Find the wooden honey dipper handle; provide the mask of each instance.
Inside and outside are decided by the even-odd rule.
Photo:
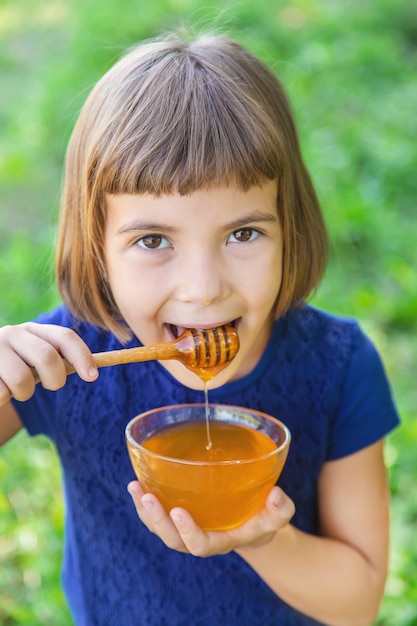
[[[220,368],[233,359],[239,348],[238,334],[232,326],[223,326],[218,328],[195,330],[197,329],[187,329],[174,341],[139,347],[96,353],[91,354],[98,368],[115,365],[153,360],[168,360],[173,359],[178,360],[193,371],[200,368],[206,369],[213,367]],[[67,375],[75,372],[73,365],[64,359]],[[37,371],[33,370],[36,384],[40,380]]]

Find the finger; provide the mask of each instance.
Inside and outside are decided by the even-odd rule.
[[[156,497],[151,494],[145,494],[141,501],[151,521],[153,530],[167,546],[172,549],[183,552],[188,552],[186,546],[182,540],[172,520]]]
[[[159,536],[162,541],[170,548],[182,552],[188,552],[171,519],[157,498],[152,494],[148,493],[144,493],[143,489],[138,481],[134,481],[128,484],[128,490],[135,504],[136,510],[140,518],[150,531]]]
[[[24,401],[28,399],[33,395],[35,387],[35,383],[32,372],[27,364],[21,357],[8,347],[2,346],[0,353],[0,376],[1,382],[0,391],[2,405],[12,397],[20,401]]]
[[[170,511],[170,516],[182,540],[188,551],[195,556],[204,557],[210,556],[216,554],[224,554],[230,552],[233,548],[233,541],[228,531],[212,532],[206,532],[197,525],[190,514],[185,510],[181,508],[175,508]]]
[[[265,507],[268,512],[272,526],[278,530],[288,524],[294,515],[295,513],[295,507],[294,503],[281,488],[275,486],[268,495]]]
[[[230,532],[236,547],[255,546],[263,545],[272,540],[276,533],[278,531],[289,523],[295,512],[295,507],[293,502],[279,487],[275,486],[269,493],[264,507],[254,516],[244,524]]]
[[[48,343],[43,347],[42,360],[37,359],[38,364],[36,368],[40,376],[49,370],[49,359],[55,359],[56,356],[65,358],[74,368],[80,377],[88,382],[96,379],[98,375],[98,371],[90,350],[81,337],[71,329],[52,325],[44,325],[30,322],[22,325],[35,337]],[[66,377],[65,367],[59,371]],[[55,352],[48,352],[51,345]],[[64,365],[61,358],[62,367]]]
[[[132,498],[136,511],[138,515],[142,521],[148,528],[152,533],[153,531],[152,524],[151,520],[142,504],[141,500],[145,493],[139,481],[135,480],[130,482],[127,486],[127,489]]]
[[[98,374],[97,370],[88,347],[76,333],[70,329],[52,325],[44,325],[31,322],[19,325],[3,327],[0,331],[0,377],[5,385],[16,399],[23,401],[31,397],[35,388],[34,369],[39,376],[41,382],[44,387],[51,390],[57,390],[65,384],[67,375],[62,356],[74,364],[75,368],[83,379],[90,381],[94,380]],[[7,394],[3,389],[3,397]]]
[[[275,485],[268,494],[264,507],[254,516],[235,531],[253,535],[256,528],[256,534],[275,532],[287,524],[294,514],[295,508],[291,499],[287,496],[283,490]]]
[[[6,384],[0,379],[0,407],[3,406],[9,402],[12,396],[10,390]]]

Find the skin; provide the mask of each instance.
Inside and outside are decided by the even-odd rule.
[[[281,230],[276,208],[277,182],[271,181],[262,187],[254,187],[245,193],[235,189],[213,189],[209,191],[198,191],[188,196],[173,195],[160,197],[127,195],[107,196],[107,218],[105,242],[105,254],[108,277],[115,299],[124,318],[144,345],[174,339],[169,325],[192,328],[210,328],[236,320],[240,345],[239,352],[231,364],[211,382],[211,389],[243,376],[252,370],[260,358],[269,339],[274,319],[274,306],[281,283],[282,269],[282,251]],[[178,361],[162,361],[163,366],[183,384],[192,388],[202,388],[203,382]]]
[[[231,188],[218,188],[198,191],[186,196],[117,195],[106,197],[107,215],[104,246],[108,279],[118,306],[129,326],[145,345],[173,339],[172,324],[180,332],[183,327],[209,328],[234,321],[239,332],[240,348],[233,362],[209,384],[214,388],[251,372],[261,357],[269,338],[274,318],[274,309],[281,282],[282,235],[276,209],[277,183],[272,181],[244,192]],[[145,494],[137,480],[127,486],[138,514],[144,524],[170,548],[202,557],[236,551],[283,600],[320,621],[335,626],[369,625],[375,619],[383,592],[387,569],[389,514],[389,494],[381,441],[354,454],[324,465],[318,483],[318,501],[321,530],[320,538],[305,534],[290,524],[295,505],[278,486],[272,489],[261,511],[239,528],[224,532],[203,532],[184,509],[176,508],[167,513],[153,495]],[[65,384],[66,376],[62,356],[73,363],[78,374],[86,381],[94,381],[98,374],[87,347],[71,330],[29,323],[0,329],[0,443],[5,441],[21,428],[21,423],[10,402],[10,392],[19,400],[30,399],[35,387],[31,367],[35,367],[45,388],[58,389]],[[178,361],[164,361],[163,365],[181,383],[195,389],[202,389],[203,382]]]

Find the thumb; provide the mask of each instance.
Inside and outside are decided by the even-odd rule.
[[[274,486],[268,495],[266,502],[266,507],[270,516],[275,522],[277,527],[282,527],[289,523],[295,512],[295,507],[294,503],[279,486]]]

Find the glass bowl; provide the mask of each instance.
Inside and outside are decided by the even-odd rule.
[[[287,427],[279,420],[262,412],[237,406],[208,404],[209,418],[207,423],[207,408],[205,404],[186,404],[161,407],[138,415],[129,422],[126,428],[126,441],[131,462],[136,475],[146,492],[151,492],[157,497],[168,513],[174,507],[184,507],[203,530],[227,530],[241,525],[256,513],[264,504],[267,495],[280,476],[287,457],[291,436]]]

